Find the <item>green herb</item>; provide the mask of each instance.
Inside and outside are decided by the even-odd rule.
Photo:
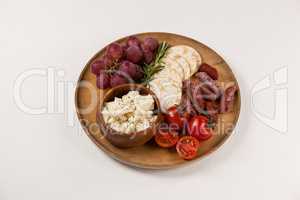
[[[150,64],[146,64],[146,62],[143,67],[144,75],[144,79],[143,77],[142,83],[146,84],[150,82],[153,78],[153,75],[157,73],[163,69],[164,65],[162,59],[165,55],[167,50],[169,47],[169,46],[164,40],[159,46],[157,52],[155,56],[155,58]]]

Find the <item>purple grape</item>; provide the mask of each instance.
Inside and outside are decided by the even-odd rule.
[[[123,49],[121,45],[117,43],[111,43],[107,48],[106,54],[110,56],[115,60],[118,60],[122,58],[123,56]]]
[[[103,59],[97,59],[99,60],[95,60],[91,65],[91,72],[96,75],[99,75],[101,70],[105,70],[106,66],[106,65]]]
[[[122,43],[124,44],[121,44],[123,51],[123,52],[127,52],[126,51],[129,46],[128,47],[127,43]]]
[[[114,61],[114,59],[109,55],[104,55],[103,57],[103,61],[106,67],[107,68],[113,65]]]
[[[119,70],[121,73],[125,73],[127,75],[131,77],[135,74],[135,70],[136,68],[135,64],[127,60],[123,60],[121,64]]]
[[[154,53],[150,51],[144,51],[144,59],[147,64],[150,64],[154,59]]]
[[[143,54],[141,50],[138,46],[129,46],[127,50],[126,51],[126,56],[127,60],[128,60],[134,63],[139,63],[143,58]]]
[[[129,61],[126,60],[122,62],[120,66],[119,70],[121,73],[122,75],[124,72],[124,76],[125,74],[129,76],[131,76],[129,77],[135,80],[137,80],[143,77],[143,72],[140,66]]]
[[[133,79],[138,80],[142,78],[143,78],[144,74],[144,73],[141,67],[137,65],[136,66],[136,72],[132,77]]]
[[[153,38],[149,37],[147,38],[145,38],[141,46],[142,47],[144,51],[151,51],[153,52],[158,48],[159,44],[157,40]]]
[[[133,36],[130,36],[127,41],[127,45],[130,46],[139,46],[141,42],[140,41],[137,37]]]
[[[106,73],[103,71],[97,76],[96,83],[97,87],[100,89],[105,89],[109,87],[110,87],[110,76]]]
[[[111,87],[113,87],[123,84],[128,83],[128,80],[123,76],[117,73],[115,73],[115,74],[111,76],[110,83]]]
[[[141,43],[141,45],[140,46],[142,51],[144,52],[151,51],[143,44],[145,43]]]

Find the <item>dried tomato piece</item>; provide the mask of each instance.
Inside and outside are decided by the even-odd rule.
[[[218,74],[217,70],[213,67],[207,64],[208,63],[205,63],[201,64],[199,68],[199,72],[204,72],[208,74],[213,80],[217,80],[218,78]]]

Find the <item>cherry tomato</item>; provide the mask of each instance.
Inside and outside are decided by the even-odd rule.
[[[178,155],[184,159],[189,160],[190,160],[196,157],[197,156],[197,152],[200,145],[198,140],[194,137],[190,136],[183,136],[177,143],[176,148]]]
[[[175,124],[180,130],[183,126],[184,122],[184,118],[181,117],[178,111],[176,106],[173,106],[169,108],[166,115],[166,119],[168,123],[174,126]]]
[[[188,130],[189,135],[190,135],[196,138],[200,141],[206,140],[210,138],[212,136],[212,132],[207,127],[208,120],[206,117],[202,116],[195,116],[189,121]]]
[[[160,131],[155,134],[155,140],[157,144],[161,147],[165,148],[169,148],[175,146],[179,139],[179,136],[177,132],[173,131],[167,132],[168,131],[158,130]]]

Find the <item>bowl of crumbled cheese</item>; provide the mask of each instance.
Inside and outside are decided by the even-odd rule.
[[[103,102],[101,101],[97,115],[97,119],[102,133],[109,142],[118,147],[126,148],[131,147],[139,146],[144,144],[150,140],[154,136],[161,121],[162,117],[159,101],[152,91],[140,84],[124,84],[110,89],[104,96]]]

